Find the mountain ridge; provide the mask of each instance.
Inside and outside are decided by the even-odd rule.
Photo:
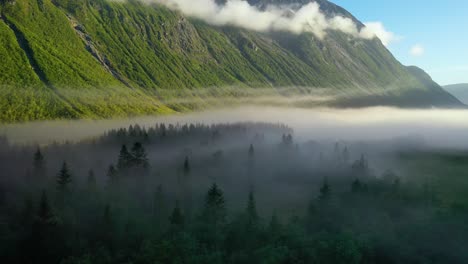
[[[447,85],[443,86],[444,89],[453,95],[457,98],[462,102],[466,104],[468,104],[468,83],[459,83],[461,84],[457,84]]]
[[[316,93],[319,87],[327,87],[327,95],[340,97],[323,104],[334,106],[362,106],[384,104],[408,107],[445,107],[462,106],[458,101],[435,84],[424,81],[396,60],[378,39],[368,40],[351,38],[344,33],[331,31],[323,41],[307,33],[298,35],[286,32],[256,32],[230,26],[213,26],[157,4],[146,5],[136,0],[119,3],[100,0],[18,0],[14,1],[2,0],[0,4],[0,33],[2,45],[0,53],[7,60],[0,68],[0,109],[0,120],[6,122],[64,118],[102,118],[131,115],[162,114],[203,108],[220,102],[211,99],[227,97],[231,101],[259,94],[266,89],[266,96],[308,95]],[[327,15],[343,12],[354,19],[351,14],[326,0],[327,6],[321,6]],[[404,101],[407,94],[420,99]],[[288,86],[290,91],[283,93]]]

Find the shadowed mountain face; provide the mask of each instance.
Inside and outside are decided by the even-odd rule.
[[[400,64],[378,39],[368,40],[354,38],[343,33],[330,31],[323,40],[308,33],[298,35],[286,32],[261,33],[239,28],[214,26],[159,5],[146,5],[134,0],[123,3],[100,0],[17,0],[0,2],[0,56],[3,60],[0,69],[0,120],[8,122],[60,118],[90,118],[166,113],[196,109],[217,104],[226,98],[230,101],[257,96],[314,95],[318,91],[329,99],[304,104],[308,106],[323,105],[351,106],[390,105],[409,107],[458,107],[462,104],[433,82]],[[327,1],[320,0],[321,9],[329,16],[340,15],[354,19],[358,25],[363,26],[345,10]],[[261,9],[268,4],[304,4],[310,1],[253,0],[249,1]]]
[[[466,83],[462,83],[464,84],[457,84],[444,86],[443,88],[447,91],[453,95],[458,99],[463,102],[463,103],[468,104],[468,84]]]

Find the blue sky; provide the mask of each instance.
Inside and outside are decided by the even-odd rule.
[[[391,52],[405,65],[415,65],[424,69],[441,85],[460,83],[468,83],[468,0],[345,0],[330,0],[345,8],[363,22],[377,21],[382,22],[387,30],[400,37],[387,45]]]

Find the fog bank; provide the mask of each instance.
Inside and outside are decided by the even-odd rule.
[[[266,107],[244,106],[236,108],[159,117],[141,117],[126,119],[103,120],[95,121],[88,120],[78,121],[57,121],[35,122],[0,126],[0,135],[5,135],[13,144],[45,144],[57,141],[76,141],[98,136],[111,129],[125,127],[136,123],[147,128],[157,123],[200,123],[211,124],[216,123],[259,122],[282,123],[294,128],[296,138],[303,141],[316,140],[372,141],[411,137],[422,137],[426,143],[437,147],[468,148],[468,110],[413,110],[379,107],[359,109],[331,109],[327,108],[313,109]]]

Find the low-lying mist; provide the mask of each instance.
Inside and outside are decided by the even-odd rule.
[[[208,255],[203,263],[259,263],[277,249],[277,245],[288,250],[306,250],[304,263],[467,263],[466,245],[468,214],[468,164],[467,133],[466,110],[407,110],[391,108],[343,109],[318,108],[310,109],[244,106],[236,108],[161,117],[143,117],[123,120],[38,122],[4,126],[1,131],[16,145],[7,144],[0,136],[0,218],[5,224],[0,226],[0,252],[1,263],[34,263],[33,259],[45,260],[41,252],[54,252],[45,263],[88,263],[90,259],[113,259],[101,263],[120,263],[124,255],[126,260],[149,256],[148,260],[139,259],[134,263],[169,263],[186,261],[170,261],[159,257],[171,252],[168,259],[176,259],[181,251],[198,257],[199,252],[217,252],[219,262]],[[287,251],[278,263],[297,263],[296,252]],[[252,254],[252,261],[230,261],[266,249],[266,253]],[[335,256],[342,256],[342,252],[358,252],[338,260]],[[23,261],[23,252],[33,252],[26,257],[32,260]],[[47,143],[66,140],[77,142],[52,144]]]
[[[34,122],[0,126],[0,135],[5,135],[12,144],[46,144],[54,142],[75,141],[96,137],[109,130],[137,124],[143,127],[150,127],[157,123],[175,124],[194,123],[214,124],[219,123],[258,122],[281,123],[293,128],[296,139],[303,141],[314,140],[341,141],[377,141],[399,139],[416,139],[420,142],[424,141],[426,145],[445,148],[468,148],[468,110],[450,110],[434,109],[414,110],[380,107],[357,109],[342,109],[320,108],[313,109],[270,107],[243,106],[234,108],[158,117],[152,116],[123,119],[104,120],[58,121]]]

